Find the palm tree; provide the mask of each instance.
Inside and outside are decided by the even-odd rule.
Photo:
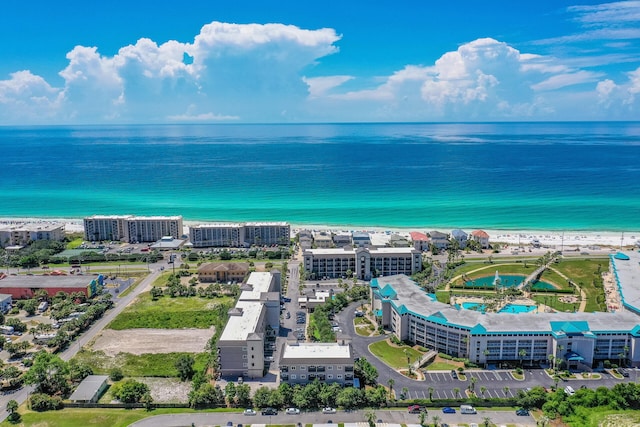
[[[490,417],[483,417],[483,424],[485,427],[489,427],[492,421]]]
[[[420,413],[419,416],[419,422],[421,426],[424,426],[425,424],[426,419],[428,415],[428,412],[426,408],[423,408]]]
[[[523,367],[523,359],[526,357],[527,353],[526,349],[522,348],[519,352],[518,355],[519,353],[521,363],[521,367]]]
[[[434,387],[429,387],[428,390],[429,396],[429,400],[433,401],[433,397]]]
[[[369,425],[369,427],[375,427],[376,416],[375,412],[371,411],[368,411],[365,415],[366,420]]]
[[[393,386],[395,383],[396,382],[392,379],[394,378],[389,378],[389,379],[387,382],[389,389],[389,400],[392,400],[393,390]]]
[[[432,417],[433,427],[439,427],[441,418],[438,416],[436,415]]]
[[[481,396],[484,398],[484,395],[487,389],[485,386],[481,386],[480,389]]]
[[[453,389],[453,391],[455,395],[456,399],[460,397],[460,388],[457,387]]]
[[[506,386],[504,386],[503,389],[503,391],[505,395],[505,397],[507,397],[510,390],[510,387]]]
[[[477,379],[477,378],[472,376],[470,379],[470,382],[468,387],[470,392],[473,393],[474,393],[475,389],[475,385],[478,380]]]
[[[408,391],[409,391],[407,387],[403,387],[402,389],[401,396],[402,399],[406,399],[408,395]]]

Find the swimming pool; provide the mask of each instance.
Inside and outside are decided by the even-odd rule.
[[[531,312],[536,310],[536,306],[534,305],[511,304],[506,304],[503,308],[498,311],[498,313],[526,313]]]

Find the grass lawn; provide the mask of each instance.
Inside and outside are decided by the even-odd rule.
[[[408,346],[403,346],[399,348],[391,345],[385,340],[370,344],[369,349],[370,351],[388,365],[394,368],[407,368],[407,357],[410,357],[412,363],[416,361],[422,354],[422,353]]]
[[[195,358],[194,370],[197,371],[204,369],[207,361],[207,353],[201,353],[195,354],[178,352],[172,353],[135,355],[128,353],[120,353],[113,357],[107,356],[101,351],[96,352],[88,351],[83,349],[73,358],[87,363],[93,368],[94,374],[101,375],[108,375],[110,370],[115,367],[121,368],[125,376],[130,377],[178,377],[178,373],[175,367],[175,363],[181,355],[191,355]]]
[[[550,294],[546,294],[544,295],[534,295],[533,298],[535,301],[541,304],[547,305],[552,308],[561,312],[573,312],[574,310],[579,308],[580,304],[579,302],[575,303],[564,303],[557,299],[563,295],[561,294],[554,295]]]
[[[620,410],[612,410],[605,408],[580,408],[580,416],[573,415],[563,419],[569,426],[592,427],[631,427],[640,425],[640,411],[636,411],[628,410],[624,411]]]
[[[143,409],[113,409],[93,408],[89,409],[69,408],[58,411],[40,412],[34,412],[26,409],[26,405],[22,405],[18,411],[22,416],[22,422],[17,424],[12,424],[6,420],[0,423],[0,427],[77,427],[81,426],[102,427],[125,427],[136,421],[152,416],[164,414],[182,413],[223,412],[219,410],[196,411],[185,408],[164,408],[147,411]]]
[[[587,303],[585,311],[589,312],[598,311],[606,311],[604,289],[600,286],[594,286],[594,279],[597,284],[601,284],[600,276],[601,272],[607,271],[609,267],[609,258],[598,258],[596,259],[590,259],[564,260],[557,264],[553,265],[553,267],[564,274],[577,284],[584,290],[587,296]]]
[[[444,371],[457,370],[458,366],[444,362],[435,362],[426,366],[426,370],[429,371]]]
[[[154,302],[149,292],[142,293],[142,294],[110,323],[107,328],[118,330],[141,328],[175,329],[184,328],[200,328],[205,329],[215,325],[220,329],[227,316],[226,313],[233,303],[233,299],[229,297],[222,297],[211,299],[196,297],[180,297],[172,298],[165,295]]]

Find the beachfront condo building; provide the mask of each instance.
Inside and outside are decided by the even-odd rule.
[[[255,272],[251,273],[246,283],[241,286],[241,294],[235,306],[228,312],[229,318],[217,344],[219,365],[221,375],[235,379],[239,377],[254,378],[262,378],[265,373],[265,358],[275,350],[275,339],[279,332],[280,284],[281,276],[278,271],[273,272]]]
[[[25,222],[23,223],[0,224],[0,247],[15,246],[24,246],[32,241],[45,240],[60,241],[65,238],[65,228],[63,223],[55,223]]]
[[[287,245],[290,243],[291,235],[290,225],[285,222],[249,222],[244,224],[244,230],[245,234],[244,239],[245,243],[252,245]]]
[[[249,223],[235,224],[228,223],[212,224],[205,224],[189,227],[190,241],[194,247],[248,247],[252,245],[288,245],[290,241],[290,225],[285,222],[266,222],[262,223],[254,222]]]
[[[340,278],[352,275],[362,280],[369,280],[374,277],[402,274],[411,275],[421,270],[422,266],[421,252],[413,248],[406,247],[394,248],[389,247],[379,248],[357,247],[358,248],[344,247],[345,248],[321,249],[308,249],[303,252],[305,272],[309,278]]]
[[[189,227],[189,232],[190,240],[194,247],[240,247],[244,246],[244,229],[242,224],[232,223],[220,223],[218,224],[205,224]]]
[[[529,364],[546,364],[551,360],[564,361],[570,370],[595,367],[606,360],[617,362],[621,360],[633,366],[640,366],[640,293],[635,285],[640,274],[640,253],[629,253],[628,260],[612,259],[612,268],[623,298],[624,309],[616,312],[573,313],[522,312],[507,312],[485,313],[439,302],[433,294],[428,294],[408,277],[404,275],[374,278],[370,283],[370,294],[377,319],[382,326],[388,329],[399,338],[436,351],[463,358],[480,365],[498,364],[505,361]]]
[[[183,234],[183,220],[181,216],[141,216],[125,215],[121,216],[115,215],[108,216],[98,215],[84,218],[84,225],[85,239],[89,241],[125,241],[131,243],[156,242],[166,236],[170,236],[176,239],[180,238]]]
[[[354,359],[350,344],[332,343],[291,343],[284,346],[279,363],[280,373],[280,381],[293,385],[298,384],[305,385],[316,380],[326,383],[337,383],[344,386],[353,386],[354,378]]]

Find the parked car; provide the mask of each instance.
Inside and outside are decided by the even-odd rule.
[[[529,416],[529,411],[526,409],[522,408],[517,410],[516,411],[516,415],[519,416]]]
[[[243,414],[249,416],[253,416],[257,414],[256,411],[250,408],[248,408],[244,410]]]
[[[443,413],[452,414],[456,413],[456,410],[454,408],[448,407],[443,407],[442,410]]]
[[[322,413],[327,414],[335,414],[337,412],[335,408],[330,407],[326,407],[322,409]]]
[[[292,407],[293,408],[287,408],[285,412],[286,412],[287,415],[296,415],[300,414],[300,410]]]
[[[408,407],[408,412],[412,414],[417,414],[421,412],[422,410],[421,406],[419,405],[412,405]]]
[[[458,379],[458,376],[456,371],[455,370],[451,370],[451,375],[453,379]]]
[[[261,412],[262,415],[278,415],[278,413],[276,409],[274,408],[263,408]]]

